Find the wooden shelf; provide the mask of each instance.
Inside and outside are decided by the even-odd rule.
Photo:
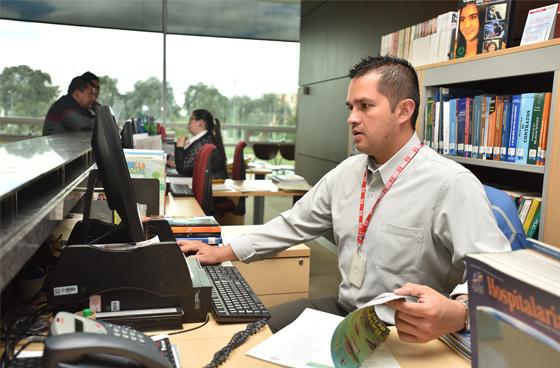
[[[511,162],[478,159],[458,156],[446,155],[442,155],[445,157],[452,160],[462,164],[490,167],[511,170],[533,173],[540,174],[545,174],[545,167],[541,166],[524,164],[518,164]]]

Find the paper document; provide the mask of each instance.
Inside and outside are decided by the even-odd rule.
[[[343,317],[307,308],[295,321],[247,352],[247,355],[287,367],[307,367],[320,368],[335,367],[331,354],[331,338],[337,326],[343,321]],[[380,346],[362,363],[362,367],[396,368],[401,367],[387,348]]]
[[[156,243],[160,242],[159,238],[156,234],[156,236],[150,239],[144,241],[133,243],[124,243],[102,244],[91,244],[91,246],[99,248],[114,250],[131,250],[149,246]]]
[[[172,184],[185,184],[192,188],[192,177],[186,177],[176,176],[170,177],[172,176],[167,176],[166,178],[166,182]]]

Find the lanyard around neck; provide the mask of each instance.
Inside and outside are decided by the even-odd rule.
[[[359,221],[357,241],[359,250],[362,245],[372,216],[376,208],[382,199],[391,188],[401,173],[418,152],[422,148],[423,144],[419,143],[409,152],[393,173],[384,187],[374,204],[364,223],[363,220],[363,214],[364,208],[367,177],[367,166],[364,173],[361,190],[361,194],[359,208]]]

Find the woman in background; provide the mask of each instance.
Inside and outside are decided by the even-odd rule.
[[[480,14],[475,2],[467,2],[462,4],[462,7],[459,12],[459,32],[457,36],[456,54],[456,58],[475,55],[482,52],[482,35],[480,21]]]
[[[210,112],[204,109],[198,109],[193,111],[190,117],[188,125],[188,130],[192,136],[189,140],[184,136],[178,137],[175,150],[175,161],[177,172],[182,176],[192,177],[197,153],[204,144],[210,143],[216,145],[216,150],[212,156],[211,161],[212,179],[227,179],[225,148],[222,139],[219,120],[214,118]]]

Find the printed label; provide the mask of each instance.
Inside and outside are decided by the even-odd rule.
[[[70,295],[77,294],[78,294],[78,286],[76,285],[70,285],[72,286],[57,287],[53,289],[53,292],[54,296]]]
[[[116,300],[112,301],[111,300],[110,307],[111,311],[116,312],[116,311],[120,311],[120,301]]]

